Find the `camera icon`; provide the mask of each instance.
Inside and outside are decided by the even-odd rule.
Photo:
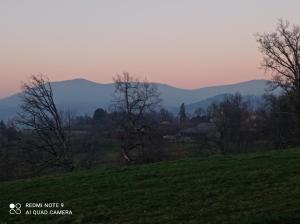
[[[11,215],[15,214],[20,215],[21,213],[21,204],[19,203],[10,203],[9,205],[10,211],[9,209],[9,214],[13,214]]]

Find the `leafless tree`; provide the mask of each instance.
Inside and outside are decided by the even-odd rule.
[[[267,71],[272,72],[272,77],[273,81],[272,83],[274,88],[280,87],[288,93],[292,91],[299,92],[300,86],[300,27],[296,25],[291,26],[289,22],[284,20],[280,19],[275,32],[259,34],[256,35],[260,50],[264,57],[261,66]]]
[[[247,132],[250,128],[248,123],[252,123],[248,120],[251,118],[249,108],[249,103],[243,101],[242,97],[239,93],[235,93],[237,94],[225,96],[224,100],[219,103],[214,103],[209,107],[208,112],[212,122],[216,127],[220,135],[219,143],[222,153],[226,153],[231,151],[239,151],[245,147],[245,138],[248,134]]]
[[[135,162],[130,153],[135,150],[141,151],[142,155],[144,152],[145,142],[143,141],[149,130],[153,130],[151,127],[150,120],[146,118],[150,113],[154,111],[161,101],[159,92],[156,86],[146,81],[142,81],[142,82],[125,72],[121,75],[117,75],[114,79],[115,86],[114,99],[112,105],[112,109],[116,115],[116,122],[122,143],[122,154],[124,159],[129,163]]]
[[[284,20],[280,19],[275,32],[261,34],[257,34],[257,41],[259,44],[259,48],[264,56],[262,63],[262,67],[267,71],[272,71],[272,78],[271,87],[276,88],[281,87],[289,97],[288,99],[291,103],[293,111],[296,115],[297,128],[298,136],[300,135],[300,26],[296,25],[291,26],[289,22]],[[298,140],[298,141],[300,145],[300,140]]]
[[[263,138],[270,140],[273,148],[286,148],[294,146],[297,141],[295,141],[297,138],[296,134],[297,134],[295,125],[297,124],[295,114],[291,110],[289,103],[288,96],[286,95],[281,95],[277,96],[273,95],[267,95],[267,94],[263,96],[264,100],[264,105],[260,110],[260,114],[257,115],[258,116],[260,115],[260,124],[263,129],[261,130],[264,134]]]
[[[37,150],[39,154],[42,154],[41,158],[47,158],[39,161],[39,165],[44,167],[51,166],[56,166],[69,171],[73,169],[73,165],[70,153],[70,113],[64,113],[58,110],[54,100],[53,91],[49,79],[41,74],[39,75],[33,75],[28,82],[24,83],[22,87],[23,91],[21,95],[21,102],[20,111],[18,114],[18,123],[31,134],[31,141],[27,142],[30,146],[30,149]]]

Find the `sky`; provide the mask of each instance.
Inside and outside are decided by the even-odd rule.
[[[259,67],[261,58],[254,35],[258,32],[270,32],[274,30],[278,18],[286,19],[295,24],[300,24],[300,18],[299,14],[300,0],[155,0],[0,0],[0,98],[4,97],[19,91],[22,81],[26,81],[30,75],[41,73],[47,74],[51,80],[55,81],[79,78],[83,78],[102,83],[112,82],[112,76],[126,71],[135,76],[142,78],[146,77],[149,81],[166,83],[180,88],[196,88],[205,86],[225,84],[255,79],[268,78]]]

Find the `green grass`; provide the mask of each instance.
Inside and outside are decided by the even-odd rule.
[[[148,224],[205,223],[273,223],[300,223],[300,149],[285,150],[266,153],[235,156],[214,156],[203,158],[189,159],[130,167],[101,169],[58,176],[54,176],[9,182],[0,184],[0,223],[138,223]],[[64,202],[65,208],[73,210],[73,216],[24,216],[24,207],[22,215],[8,215],[8,206],[10,202],[19,202],[23,204],[27,202]]]

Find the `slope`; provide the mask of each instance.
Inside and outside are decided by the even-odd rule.
[[[187,223],[300,223],[300,149],[295,149],[282,151],[234,156],[213,156],[205,158],[190,159],[119,168],[108,168],[57,176],[52,176],[11,182],[1,183],[0,188],[1,201],[0,214],[0,223],[140,223],[147,224],[160,223],[164,224]],[[24,204],[31,202],[55,202],[64,203],[65,209],[71,209],[74,214],[70,216],[47,215],[31,216],[25,215]],[[20,202],[23,206],[23,213],[19,215],[8,215],[8,205],[12,202]]]

